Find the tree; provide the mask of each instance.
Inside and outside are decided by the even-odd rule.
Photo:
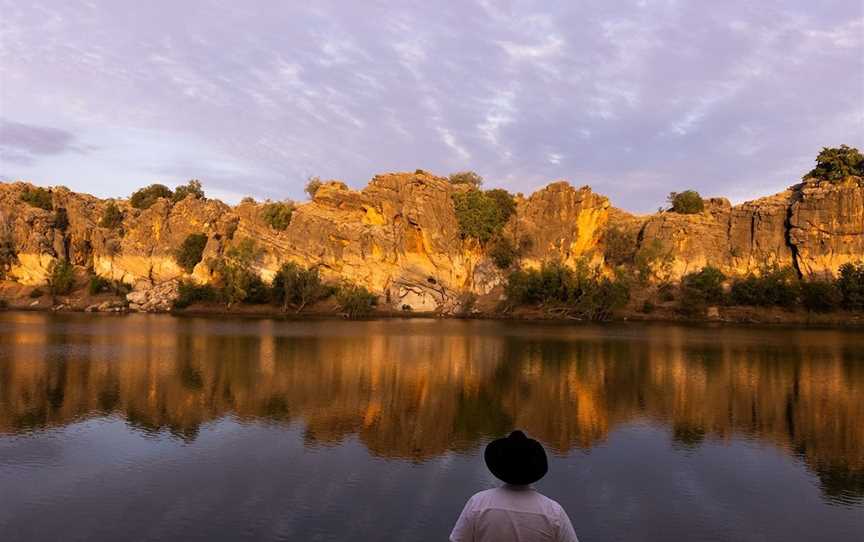
[[[509,269],[515,262],[519,255],[517,248],[509,238],[502,236],[497,236],[489,248],[488,255],[498,269],[504,270]]]
[[[462,237],[466,238],[471,237],[484,244],[501,232],[506,223],[515,212],[515,202],[511,194],[504,190],[500,189],[485,191],[473,189],[467,191],[454,193],[452,197],[456,215]]]
[[[310,198],[310,199],[314,199],[315,195],[322,185],[323,184],[319,177],[315,176],[310,176],[304,189]]]
[[[719,269],[711,266],[705,266],[700,271],[687,274],[681,279],[681,293],[680,308],[686,314],[694,315],[703,314],[708,305],[718,305],[723,303],[725,297],[723,287],[725,276]]]
[[[614,267],[634,263],[638,244],[637,233],[637,229],[624,229],[614,225],[608,227],[605,232],[603,237],[604,243],[604,258],[607,263]]]
[[[27,188],[21,193],[20,200],[34,207],[49,211],[53,210],[52,194],[50,190],[39,187],[32,188]]]
[[[65,208],[59,207],[54,210],[53,227],[61,231],[64,231],[68,228],[69,224],[68,214]]]
[[[110,229],[114,229],[120,226],[123,220],[123,215],[116,204],[113,201],[108,203],[103,211],[99,224],[100,227]]]
[[[276,230],[283,231],[287,229],[290,223],[294,209],[294,203],[289,201],[284,202],[269,202],[265,203],[261,211],[261,217],[270,227]]]
[[[671,192],[667,198],[671,206],[671,211],[681,214],[692,214],[701,213],[704,209],[704,202],[699,193],[693,190],[687,190],[683,192]]]
[[[201,182],[196,179],[192,179],[187,184],[176,187],[172,197],[171,196],[172,202],[180,202],[190,195],[196,199],[205,199],[205,194],[203,190]]]
[[[864,262],[857,263],[847,263],[842,265],[839,269],[839,276],[836,282],[842,296],[844,308],[851,311],[864,310]]]
[[[842,145],[838,148],[832,148],[824,147],[816,159],[817,164],[815,168],[806,174],[802,179],[819,179],[831,181],[840,181],[849,176],[864,176],[864,157],[857,148]]]
[[[0,279],[5,278],[5,275],[18,260],[17,253],[14,240],[11,233],[8,228],[4,227],[0,233]]]
[[[309,304],[329,296],[332,292],[322,282],[317,268],[304,268],[293,262],[282,264],[273,281],[273,298],[282,305],[283,311],[287,311],[289,306],[295,307],[298,313]]]
[[[221,285],[221,297],[229,307],[234,304],[246,301],[255,303],[266,302],[269,294],[265,284],[254,270],[254,266],[262,253],[253,240],[248,238],[242,240],[235,246],[227,250],[224,256],[216,260],[213,266]]]
[[[376,295],[364,287],[357,285],[351,285],[340,288],[337,296],[337,300],[340,310],[350,318],[364,317],[370,315],[377,304],[378,300]]]
[[[173,194],[169,188],[161,184],[152,184],[133,193],[130,197],[130,205],[135,208],[140,209],[148,209],[161,198],[171,199]]]
[[[471,171],[463,171],[454,173],[449,176],[449,183],[456,185],[467,185],[472,188],[479,189],[483,183],[483,178],[475,172]]]
[[[74,268],[71,263],[66,260],[55,260],[51,265],[49,269],[49,274],[48,283],[49,289],[52,295],[65,295],[70,293],[74,288]]]
[[[207,234],[199,233],[192,233],[187,236],[179,248],[175,253],[175,259],[179,266],[187,273],[192,273],[196,265],[201,261],[204,250],[208,240]]]

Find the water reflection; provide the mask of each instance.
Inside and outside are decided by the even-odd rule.
[[[670,427],[676,447],[695,449],[705,440],[745,435],[797,455],[819,476],[823,494],[843,502],[864,498],[864,340],[861,333],[843,331],[721,328],[713,329],[660,326],[630,327],[566,327],[487,322],[394,321],[384,322],[318,322],[230,321],[145,316],[115,317],[5,313],[0,320],[0,434],[15,434],[101,415],[118,414],[142,432],[169,432],[183,439],[194,440],[202,424],[229,415],[243,420],[302,425],[306,447],[334,445],[355,434],[374,456],[422,461],[449,451],[473,451],[482,440],[518,426],[526,429],[559,454],[593,447],[620,424],[644,418]]]

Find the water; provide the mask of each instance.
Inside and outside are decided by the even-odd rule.
[[[582,540],[864,540],[864,331],[649,325],[582,326],[424,320],[288,322],[264,320],[194,319],[147,315],[121,316],[1,313],[0,318],[0,540],[34,540],[445,540],[467,496],[496,483],[482,464],[482,448],[488,440],[518,426],[542,441],[550,454],[550,473],[537,487],[566,507]]]

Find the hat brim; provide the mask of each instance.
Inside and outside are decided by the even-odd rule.
[[[508,484],[517,485],[528,485],[541,479],[548,471],[548,463],[545,451],[540,443],[535,440],[526,438],[516,439],[507,437],[495,440],[489,443],[484,452],[484,459],[487,466],[494,476]]]

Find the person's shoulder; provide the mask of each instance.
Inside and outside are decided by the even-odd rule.
[[[537,497],[536,498],[542,502],[547,509],[554,511],[557,513],[563,512],[563,508],[558,502],[551,498],[546,496],[539,492],[535,492]]]

